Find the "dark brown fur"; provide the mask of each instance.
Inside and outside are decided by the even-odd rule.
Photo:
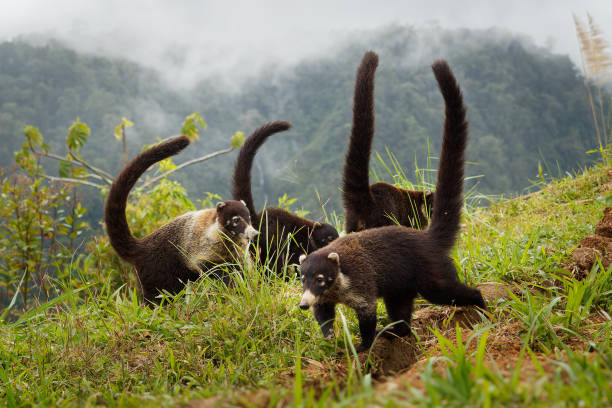
[[[246,140],[239,153],[234,170],[233,181],[233,199],[238,200],[244,200],[250,212],[254,227],[261,233],[255,242],[260,252],[260,260],[268,260],[277,273],[281,272],[282,266],[297,263],[300,255],[324,246],[338,237],[337,231],[329,224],[317,222],[301,217],[281,208],[269,207],[259,212],[255,211],[251,189],[251,171],[255,154],[268,137],[275,133],[289,129],[292,124],[282,121],[268,123],[254,131]]]
[[[346,229],[347,233],[381,226],[398,224],[414,228],[423,229],[427,226],[427,216],[430,212],[433,199],[433,193],[421,191],[406,190],[381,181],[370,185],[369,180],[369,164],[372,142],[375,130],[374,97],[374,82],[375,72],[378,65],[378,55],[370,51],[365,54],[357,72],[354,94],[353,119],[349,146],[345,159],[343,179],[343,202],[346,218]]]
[[[336,303],[343,303],[355,309],[358,317],[362,341],[360,349],[370,348],[375,336],[377,298],[383,298],[390,320],[397,322],[392,331],[394,335],[402,336],[410,334],[410,322],[414,298],[419,294],[433,303],[463,306],[474,305],[485,308],[485,303],[480,292],[460,282],[453,262],[449,255],[458,234],[462,202],[464,163],[464,153],[467,142],[468,128],[465,109],[460,89],[446,61],[437,61],[432,67],[445,102],[445,123],[436,190],[430,228],[424,231],[398,226],[386,226],[349,234],[336,240],[329,245],[301,259],[301,270],[304,293],[299,307],[306,308],[311,306],[325,336],[331,335]]]
[[[127,199],[130,191],[140,176],[153,164],[178,153],[189,144],[189,138],[181,136],[156,145],[137,156],[125,167],[113,183],[109,192],[105,209],[105,219],[106,229],[112,246],[120,257],[135,266],[145,300],[159,304],[159,292],[164,290],[174,294],[180,291],[187,281],[196,281],[202,272],[208,270],[214,265],[230,262],[235,263],[244,256],[249,237],[253,237],[256,232],[251,226],[249,212],[244,204],[233,200],[218,203],[216,208],[189,212],[172,220],[144,238],[136,238],[131,234],[125,214]]]

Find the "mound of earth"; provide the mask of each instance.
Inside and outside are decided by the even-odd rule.
[[[612,263],[612,207],[607,207],[604,211],[604,216],[596,226],[594,234],[584,237],[577,248],[572,251],[570,261],[566,267],[576,279],[581,280],[587,277],[596,261],[600,260],[605,269]]]
[[[447,330],[454,331],[457,325],[463,329],[472,329],[474,325],[482,321],[482,311],[472,307],[433,306],[419,309],[413,313],[411,325],[418,339],[412,337],[391,339],[379,338],[372,349],[371,354],[375,363],[374,376],[378,377],[394,375],[407,370],[422,356],[422,347],[418,346],[417,341],[426,349],[438,342],[431,329],[436,330],[446,335]],[[516,287],[496,282],[487,282],[477,286],[487,303],[494,305],[500,301],[509,297],[508,292],[516,294],[520,293]]]

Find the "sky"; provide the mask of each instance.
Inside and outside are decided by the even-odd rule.
[[[495,27],[532,38],[537,45],[546,46],[556,53],[567,54],[579,65],[580,60],[572,13],[585,20],[587,11],[593,16],[608,42],[612,44],[612,0],[518,0],[514,1],[482,0],[439,0],[435,1],[391,0],[386,1],[346,0],[337,1],[327,0],[292,1],[288,0],[231,1],[159,0],[1,0],[0,5],[0,40],[9,40],[24,35],[41,40],[52,37],[60,40],[79,51],[127,58],[155,68],[179,82],[190,82],[199,77],[218,74],[239,77],[268,63],[293,64],[331,49],[336,44],[362,32],[394,24],[428,27],[485,29]]]

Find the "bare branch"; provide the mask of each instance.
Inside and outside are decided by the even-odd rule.
[[[158,181],[164,178],[168,175],[176,171],[191,165],[199,163],[213,158],[217,156],[231,152],[235,148],[230,147],[225,149],[214,152],[209,154],[186,162],[180,165],[173,169],[167,171],[162,174],[146,181],[139,187],[145,188]]]
[[[113,180],[113,176],[105,171],[95,167],[89,164],[83,160],[73,156],[75,159],[70,159],[52,153],[36,152],[45,157],[51,158],[60,161],[65,161],[71,164],[81,166],[86,168],[95,173],[106,183],[110,185]]]
[[[104,185],[98,184],[84,180],[71,178],[57,177],[47,175],[43,175],[43,177],[52,181],[54,181],[64,183],[74,183],[86,185],[94,187],[100,189],[104,187]]]

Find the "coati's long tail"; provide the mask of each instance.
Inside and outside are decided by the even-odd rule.
[[[369,162],[374,131],[375,116],[374,111],[374,84],[375,74],[378,64],[378,54],[368,50],[364,55],[356,74],[353,107],[353,120],[348,151],[345,158],[343,174],[343,203],[346,212],[353,212],[357,214],[367,213],[371,207],[373,200],[370,192],[369,179]]]
[[[128,261],[134,258],[138,253],[138,240],[132,235],[127,222],[125,211],[129,193],[141,175],[153,164],[176,154],[190,144],[189,138],[185,136],[179,136],[163,142],[144,151],[127,164],[112,184],[106,202],[104,217],[108,236],[111,244],[120,257]]]
[[[445,102],[445,116],[444,129],[433,208],[430,227],[427,232],[442,251],[449,251],[455,243],[460,226],[460,218],[463,202],[464,162],[464,154],[468,137],[468,123],[466,119],[466,110],[460,88],[447,62],[443,60],[438,60],[431,66]]]
[[[251,188],[251,171],[254,158],[258,150],[268,137],[278,132],[287,130],[291,128],[291,123],[284,121],[269,122],[256,129],[245,141],[240,150],[234,169],[232,188],[232,198],[235,200],[243,200],[246,204],[251,216],[252,222],[255,222],[256,212],[254,206]]]

